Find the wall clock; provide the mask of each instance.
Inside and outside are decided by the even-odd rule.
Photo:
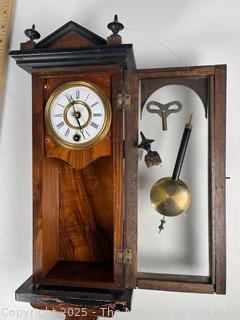
[[[33,164],[33,275],[16,290],[16,300],[29,302],[36,308],[63,311],[70,317],[86,309],[88,318],[93,319],[99,316],[111,317],[116,310],[125,311],[131,308],[132,289],[136,288],[225,294],[225,107],[226,65],[136,70],[132,45],[122,43],[118,32],[124,28],[115,15],[114,21],[108,25],[113,34],[105,40],[92,32],[71,21],[37,43],[33,41],[40,36],[34,26],[24,32],[31,39],[21,45],[21,50],[9,52],[20,67],[32,74]],[[177,217],[167,223],[168,228],[161,233],[161,237],[171,237],[169,241],[160,238],[156,228],[157,214],[151,206],[150,197],[151,184],[172,173],[186,117],[191,112],[194,107],[193,129],[186,161],[191,157],[191,165],[182,167],[183,180],[190,186],[192,202],[186,223]],[[191,268],[197,262],[183,253],[194,241],[184,242],[188,235],[192,241],[192,228],[198,221],[199,233],[206,235],[204,245],[196,245],[195,250],[201,258],[197,260],[200,266],[206,259],[207,271]],[[141,144],[154,159],[148,158],[149,169],[139,157],[138,146],[140,142],[138,136],[140,130],[155,135],[153,139],[147,139]],[[190,184],[198,179],[200,173],[206,188],[200,192],[205,195],[204,208],[200,204],[197,189]],[[185,92],[171,91],[172,86],[180,86],[195,96],[195,100]],[[179,253],[170,246],[177,239]],[[156,109],[146,113],[151,100]],[[162,169],[149,165],[160,163],[162,158]],[[203,258],[202,249],[205,244],[207,259]],[[155,143],[157,151],[151,151],[150,143]],[[153,113],[157,113],[164,119],[160,121]],[[168,257],[164,256],[164,248],[168,248]],[[193,146],[204,146],[200,151]],[[146,117],[151,117],[144,126]],[[199,171],[193,171],[198,164]],[[176,255],[181,264],[176,263]],[[164,245],[158,251],[160,243]]]

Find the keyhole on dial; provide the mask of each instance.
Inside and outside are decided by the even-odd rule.
[[[73,137],[73,140],[77,142],[80,140],[80,135],[79,134],[75,134]]]

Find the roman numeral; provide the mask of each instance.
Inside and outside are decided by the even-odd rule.
[[[78,88],[76,91],[76,99],[79,100],[80,98],[80,92]]]
[[[100,126],[94,122],[91,122],[90,125],[91,126],[96,129]]]
[[[93,117],[101,117],[103,115],[100,113],[93,113]]]
[[[65,96],[67,100],[71,103],[73,100],[72,95],[70,94],[66,94]]]
[[[58,104],[58,105],[64,108],[65,108],[65,106],[59,103]]]
[[[96,106],[96,105],[100,102],[95,102],[95,103],[90,106],[92,107]]]
[[[65,133],[64,135],[67,137],[69,136],[70,130],[69,128],[68,128]]]
[[[59,114],[55,114],[54,117],[62,117],[64,115],[60,113]]]
[[[89,92],[87,96],[85,99],[85,102],[87,100],[90,94]]]
[[[85,131],[90,138],[90,135],[88,131],[86,129]]]
[[[63,121],[57,124],[57,128],[59,129],[64,126],[64,122]]]

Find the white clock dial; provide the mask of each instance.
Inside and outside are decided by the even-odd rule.
[[[106,136],[109,129],[111,121],[111,109],[109,101],[101,90],[94,85],[87,82],[68,82],[56,89],[49,99],[47,105],[46,104],[45,117],[46,125],[51,135],[61,144],[66,147],[72,148],[83,149],[91,146]]]

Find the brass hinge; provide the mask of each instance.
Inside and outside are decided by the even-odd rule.
[[[121,94],[121,93],[117,95],[117,107],[123,109],[129,109],[131,105],[131,95]]]
[[[125,264],[131,264],[132,262],[132,250],[130,249],[119,249],[118,252],[118,263]]]

